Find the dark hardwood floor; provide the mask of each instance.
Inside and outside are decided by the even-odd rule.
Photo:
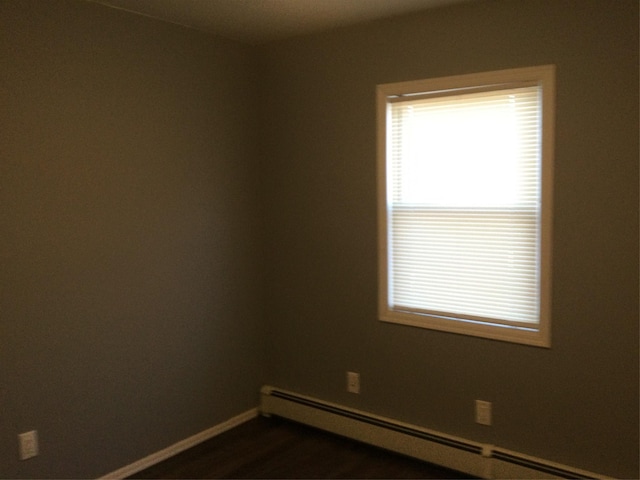
[[[231,479],[252,478],[369,478],[413,478],[438,479],[471,478],[460,473],[357,442],[306,426],[275,417],[270,418],[258,417],[137,474],[130,478],[155,478],[159,479],[180,478],[227,478]]]

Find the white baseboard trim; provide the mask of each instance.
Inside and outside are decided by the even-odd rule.
[[[105,479],[115,480],[118,479],[123,479],[152,466],[181,452],[197,445],[243,423],[257,417],[258,413],[258,408],[253,408],[226,421],[187,438],[112,472],[100,477],[100,480]]]

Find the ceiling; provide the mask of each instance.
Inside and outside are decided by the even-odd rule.
[[[257,44],[293,36],[371,20],[403,14],[470,0],[90,0],[107,6],[220,35],[230,39],[249,44]]]

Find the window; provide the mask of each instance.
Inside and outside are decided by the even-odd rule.
[[[550,346],[551,217],[553,149],[554,66],[544,66],[381,85],[377,87],[378,117],[379,239],[379,318],[384,321],[533,345]]]

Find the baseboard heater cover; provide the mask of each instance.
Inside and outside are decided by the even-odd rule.
[[[270,386],[264,386],[261,390],[260,413],[267,416],[273,415],[289,419],[402,454],[481,478],[521,478],[536,479],[559,478],[584,479],[597,479],[610,478],[605,476],[504,449],[491,445],[479,443],[408,424]]]

